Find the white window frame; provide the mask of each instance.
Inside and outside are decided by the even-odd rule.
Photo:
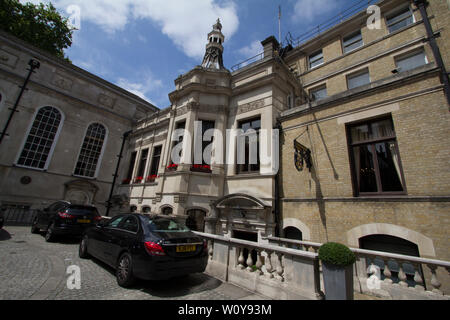
[[[414,12],[409,4],[403,6],[401,6],[392,10],[388,12],[384,15],[385,22],[388,34],[391,34],[396,32],[402,30],[410,25],[415,23],[416,21],[414,14]],[[411,14],[412,18],[412,23],[404,27],[402,27],[398,29],[391,32],[389,29],[388,19],[390,19],[397,15],[406,8],[408,8]],[[396,22],[397,23],[401,21]]]
[[[350,73],[346,74],[346,79],[347,89],[350,90],[372,83],[371,82],[370,72],[368,67],[366,67],[361,69],[360,69],[357,71]],[[351,88],[349,86],[349,78],[351,78],[355,77],[367,73],[369,76],[369,82],[363,85]]]
[[[60,134],[64,125],[65,115],[60,108],[50,104],[46,105],[43,105],[37,108],[34,113],[31,121],[30,122],[27,130],[17,154],[14,164],[15,166],[34,170],[43,171],[47,171],[53,156],[54,151],[59,139]],[[54,108],[60,112],[61,116],[61,120],[59,124],[58,129],[56,133],[45,164],[43,168],[37,168],[35,167],[22,165],[18,163],[29,135],[38,113],[43,107],[50,107]]]
[[[358,49],[364,46],[364,40],[363,38],[361,29],[357,30],[359,31],[356,31],[349,33],[342,37],[342,50],[343,54],[346,54]],[[361,45],[356,48],[352,49],[348,51],[345,51],[345,47],[346,49],[344,42],[345,38],[355,36],[358,32],[361,36]],[[353,44],[357,42],[358,41],[355,41],[350,44]]]
[[[92,121],[86,126],[83,137],[82,138],[80,147],[79,147],[77,156],[75,159],[75,163],[72,172],[73,172],[73,176],[79,177],[87,179],[96,179],[98,176],[102,161],[108,138],[109,132],[108,128],[103,122],[99,121]],[[105,137],[103,141],[102,149],[99,156],[94,176],[92,177],[80,175],[75,174],[76,167],[78,162],[86,135],[89,128],[92,124],[97,124],[95,123],[102,125],[105,129]]]
[[[310,99],[313,101],[319,101],[327,97],[328,97],[328,89],[326,83],[323,83],[323,84],[316,86],[308,90],[308,94]],[[327,92],[327,96],[321,99],[313,99],[313,95],[312,97],[313,91],[318,91],[323,89],[325,89]]]
[[[319,49],[308,56],[308,65],[310,70],[311,70],[320,66],[325,63],[324,62],[323,49]],[[311,66],[311,63],[315,62],[321,59],[322,59],[322,62],[317,65],[313,66]],[[320,52],[321,58],[317,59],[313,61],[312,61],[311,57],[314,56],[318,56]]]
[[[397,62],[400,60],[403,60],[415,55],[419,53],[423,53],[425,61],[424,65],[428,64],[429,62],[425,50],[426,49],[422,46],[418,48],[416,48],[407,52],[404,52],[400,54],[394,56],[394,61],[396,68],[399,72],[402,72],[411,70],[415,69],[415,68],[407,70],[403,70],[399,69]]]

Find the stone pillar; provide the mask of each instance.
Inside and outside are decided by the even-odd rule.
[[[279,44],[275,37],[274,36],[270,36],[261,42],[262,45],[264,49],[264,58],[269,57],[273,57],[273,52],[279,48]]]

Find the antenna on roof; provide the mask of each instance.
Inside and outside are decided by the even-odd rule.
[[[279,37],[278,41],[279,39],[280,47],[282,43],[281,36],[281,5],[279,5],[278,21],[279,33]]]

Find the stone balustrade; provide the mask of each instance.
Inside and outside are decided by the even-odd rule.
[[[267,296],[276,299],[323,299],[323,294],[320,289],[320,278],[318,253],[309,252],[249,241],[205,233],[194,232],[208,240],[209,263],[205,272],[221,280],[236,284],[247,289]]]
[[[446,261],[390,253],[356,248],[349,248],[354,252],[357,259],[355,266],[355,290],[365,293],[374,294],[379,296],[390,297],[418,299],[422,298],[441,299],[450,299],[449,292],[445,292],[441,288],[441,281],[438,277],[437,269],[446,270],[440,274],[446,278],[445,281],[449,282],[450,262]],[[284,238],[268,237],[269,244],[275,244],[281,247],[295,249],[302,251],[317,253],[322,244],[314,242],[294,240]],[[427,280],[425,282],[424,273],[428,274]]]

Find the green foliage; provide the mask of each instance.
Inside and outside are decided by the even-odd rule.
[[[322,245],[319,249],[319,259],[328,264],[344,267],[353,264],[356,260],[354,253],[346,246],[339,243],[329,242]]]
[[[63,50],[71,46],[72,42],[72,34],[74,29],[69,26],[67,18],[62,17],[51,3],[46,5],[42,4],[34,5],[30,3],[22,4],[15,0],[0,0],[0,29],[5,31],[35,46],[61,58],[65,58]]]

